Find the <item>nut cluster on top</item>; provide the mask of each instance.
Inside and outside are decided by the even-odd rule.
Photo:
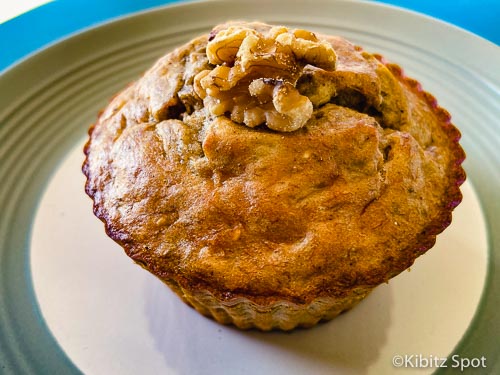
[[[300,94],[296,87],[297,81],[301,75],[304,67],[309,64],[325,70],[334,70],[336,65],[336,54],[330,44],[317,38],[314,33],[300,29],[290,30],[285,27],[274,27],[264,33],[244,26],[234,25],[211,36],[206,49],[208,61],[216,67],[212,70],[203,70],[194,77],[194,88],[196,93],[204,102],[205,107],[216,117],[229,113],[232,121],[254,127],[265,123],[269,128],[277,131],[288,132],[294,131],[304,126],[313,113],[313,105],[308,97]]]

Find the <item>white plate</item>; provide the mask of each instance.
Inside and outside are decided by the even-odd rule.
[[[487,259],[485,226],[476,195],[468,183],[464,187],[464,201],[455,212],[453,225],[440,236],[436,245],[430,252],[418,259],[411,272],[406,272],[378,288],[353,310],[330,322],[309,330],[299,330],[288,334],[276,333],[241,332],[206,319],[184,304],[160,281],[130,261],[121,248],[105,235],[102,223],[94,217],[90,209],[91,201],[81,193],[85,179],[80,171],[83,143],[79,142],[52,178],[35,218],[31,249],[31,262],[36,295],[49,328],[72,361],[86,374],[131,374],[145,373],[212,374],[220,372],[231,374],[318,374],[345,373],[389,374],[397,371],[392,362],[393,356],[421,354],[427,357],[447,357],[461,338],[476,311],[485,279]],[[417,373],[430,373],[433,366]],[[464,273],[472,276],[464,279]]]
[[[405,371],[392,365],[393,356],[449,357],[448,370],[452,367],[451,355],[470,358],[485,356],[489,370],[498,362],[498,326],[489,324],[499,306],[499,276],[495,269],[499,256],[499,164],[496,150],[500,148],[499,123],[500,52],[493,44],[435,20],[375,3],[315,0],[307,3],[289,2],[285,8],[281,1],[234,2],[226,1],[195,3],[154,10],[106,24],[61,42],[23,62],[0,77],[0,85],[12,90],[0,93],[0,155],[2,159],[0,202],[4,208],[0,229],[1,239],[0,328],[4,369],[20,372],[82,372],[96,374],[170,373],[211,374],[216,372],[260,374],[383,373]],[[310,330],[299,330],[290,334],[243,332],[219,325],[191,310],[150,274],[131,263],[120,248],[105,236],[102,224],[91,214],[91,202],[84,194],[80,168],[83,157],[81,151],[86,130],[108,98],[168,50],[226,20],[235,18],[285,24],[341,35],[403,66],[407,74],[418,79],[453,115],[454,123],[461,129],[468,158],[465,165],[470,181],[464,185],[464,201],[456,210],[452,226],[439,237],[437,245],[408,271],[382,286],[348,314]],[[434,364],[418,370],[425,374],[436,369]]]

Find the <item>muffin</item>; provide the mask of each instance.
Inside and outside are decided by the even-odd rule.
[[[94,200],[94,214],[104,222],[107,234],[120,245],[131,259],[166,283],[186,303],[220,323],[263,330],[309,327],[351,308],[378,286],[408,268],[435,243],[436,236],[450,224],[452,210],[462,201],[459,186],[466,179],[461,164],[465,156],[458,142],[461,134],[451,123],[449,113],[438,106],[433,96],[422,90],[418,82],[405,76],[400,68],[340,37],[260,23],[228,22],[161,57],[149,71],[113,98],[90,129],[83,171],[87,178],[86,193]]]

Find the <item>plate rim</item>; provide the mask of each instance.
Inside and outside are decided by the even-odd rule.
[[[80,15],[81,18],[71,20],[68,24],[64,21],[64,25],[49,31],[49,36],[37,35],[29,40],[20,38],[13,32],[17,29],[22,29],[28,25],[40,22],[42,18],[51,16],[60,15],[73,9],[79,5],[68,1],[52,1],[44,3],[0,24],[0,35],[8,35],[12,40],[7,41],[10,47],[21,48],[5,59],[0,58],[0,74],[33,55],[48,47],[87,29],[97,27],[105,23],[110,22],[129,16],[167,6],[186,4],[192,2],[202,2],[210,0],[145,0],[138,4],[134,3],[120,4],[114,4],[110,7],[100,6],[98,10],[90,15]],[[353,2],[375,3],[384,6],[415,14],[419,16],[429,18],[453,27],[482,40],[497,48],[497,45],[490,36],[486,37],[483,33],[477,33],[464,26],[463,21],[459,23],[454,20],[442,18],[443,12],[439,13],[440,7],[427,9],[413,4],[405,4],[404,1],[385,0],[349,0]],[[28,43],[27,48],[21,45]],[[335,1],[345,1],[343,0],[331,0]]]

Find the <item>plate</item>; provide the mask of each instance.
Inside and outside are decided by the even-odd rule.
[[[391,362],[396,355],[449,358],[447,369],[420,363],[422,373],[438,370],[444,373],[454,371],[452,359],[485,359],[488,372],[500,371],[498,340],[500,332],[496,311],[500,306],[500,167],[497,151],[500,147],[500,71],[500,52],[497,46],[464,31],[424,16],[375,3],[316,0],[306,3],[298,2],[264,1],[242,2],[220,1],[181,4],[136,14],[90,29],[47,48],[5,72],[0,78],[0,204],[2,208],[0,226],[0,373],[133,373],[140,365],[141,373],[210,373],[223,370],[230,373],[374,373],[399,371]],[[311,330],[300,330],[291,334],[243,332],[219,325],[194,313],[147,273],[132,265],[111,240],[107,239],[98,220],[91,216],[91,202],[84,195],[79,167],[83,157],[80,151],[88,127],[110,96],[137,77],[161,55],[220,22],[235,18],[283,24],[341,35],[405,67],[407,74],[418,79],[452,114],[463,135],[462,143],[468,156],[465,165],[469,181],[464,187],[464,202],[455,212],[453,225],[441,236],[435,248],[416,262],[410,273],[405,273],[379,288],[350,313]]]

